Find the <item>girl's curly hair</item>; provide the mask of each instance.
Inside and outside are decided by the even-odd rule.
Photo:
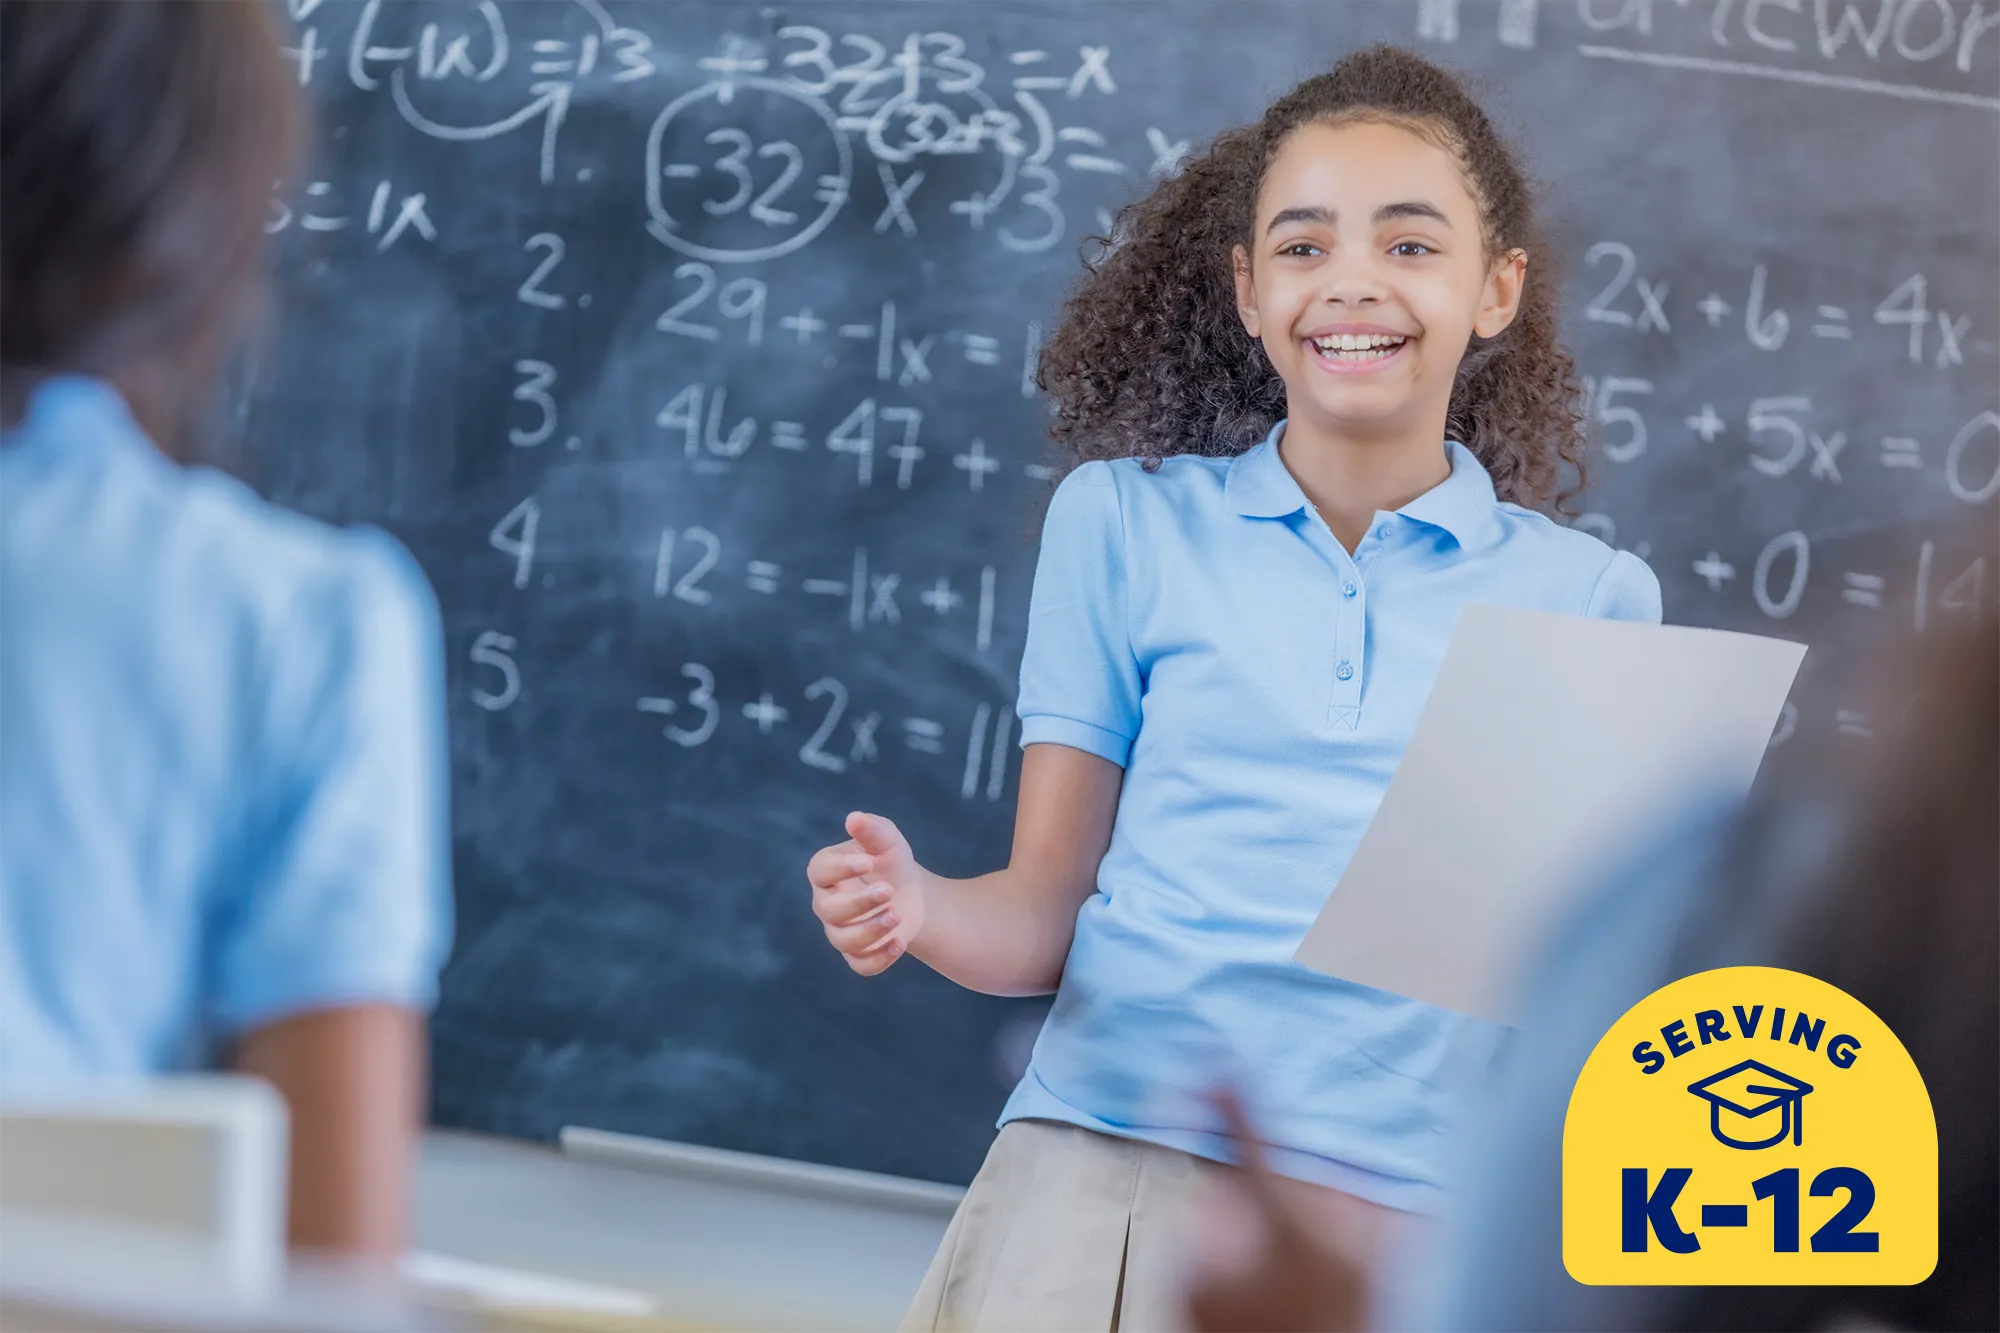
[[[1303,125],[1377,120],[1405,127],[1453,155],[1481,209],[1487,261],[1516,248],[1527,254],[1527,275],[1515,321],[1492,340],[1474,337],[1458,368],[1446,428],[1484,463],[1500,499],[1538,508],[1560,503],[1581,488],[1586,435],[1574,360],[1558,341],[1558,298],[1532,192],[1511,150],[1454,74],[1398,47],[1378,45],[1353,53],[1283,96],[1254,124],[1229,130],[1144,198],[1124,206],[1070,298],[1039,360],[1037,382],[1054,400],[1053,438],[1072,464],[1098,458],[1140,457],[1150,471],[1167,455],[1235,456],[1260,442],[1286,410],[1285,387],[1258,342],[1245,333],[1237,309],[1230,250],[1251,243],[1256,199],[1269,164],[1289,133]],[[1559,492],[1564,464],[1575,470],[1576,483]]]

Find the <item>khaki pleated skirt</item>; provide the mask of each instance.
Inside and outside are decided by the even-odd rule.
[[[1232,1169],[1179,1151],[1050,1121],[1022,1120],[1005,1124],[953,1218],[901,1328],[905,1331],[963,1333],[1165,1333],[1186,1327],[1176,1270],[1182,1255],[1185,1210],[1212,1174]]]
[[[1182,1282],[1196,1234],[1189,1215],[1222,1175],[1236,1168],[1163,1147],[1050,1121],[1022,1120],[1005,1124],[957,1210],[900,1328],[907,1333],[1168,1333],[1187,1328]],[[1300,1199],[1328,1241],[1364,1267],[1373,1268],[1420,1238],[1426,1219],[1331,1189],[1311,1189]]]

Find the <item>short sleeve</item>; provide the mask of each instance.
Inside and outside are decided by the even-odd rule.
[[[1046,517],[1032,591],[1017,707],[1022,745],[1044,742],[1063,744],[1124,765],[1138,731],[1142,676],[1128,631],[1128,583],[1123,520],[1116,478],[1109,463],[1094,461],[1077,468],[1058,486]]]
[[[340,535],[337,568],[311,575],[263,647],[262,719],[251,767],[261,777],[229,883],[220,885],[209,999],[210,1016],[225,1031],[240,1031],[308,1010],[385,1002],[428,1010],[451,931],[447,766],[441,630],[435,599],[414,560],[383,533],[354,530]]]
[[[1655,624],[1661,623],[1663,616],[1662,594],[1658,578],[1645,562],[1628,552],[1618,550],[1600,576],[1589,599],[1585,614],[1592,617]]]

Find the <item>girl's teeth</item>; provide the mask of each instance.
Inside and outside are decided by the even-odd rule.
[[[1406,339],[1380,339],[1373,336],[1358,336],[1353,338],[1339,337],[1312,340],[1320,351],[1329,355],[1395,351]]]

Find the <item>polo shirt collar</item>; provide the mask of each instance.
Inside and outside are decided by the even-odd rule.
[[[1278,447],[1286,422],[1281,418],[1262,441],[1231,461],[1225,480],[1225,497],[1234,510],[1244,517],[1263,518],[1286,517],[1306,508],[1306,496],[1282,461]]]
[[[1489,474],[1470,449],[1449,437],[1445,442],[1452,469],[1446,480],[1398,510],[1403,517],[1444,529],[1467,551],[1483,549],[1499,539],[1499,523],[1495,516],[1496,494]]]
[[[1475,455],[1460,442],[1448,438],[1444,443],[1452,468],[1446,480],[1396,511],[1404,517],[1448,531],[1464,550],[1477,550],[1493,543],[1499,530],[1493,511],[1497,499],[1489,476]],[[1282,460],[1278,447],[1286,423],[1281,418],[1264,440],[1231,461],[1225,480],[1225,498],[1237,514],[1255,518],[1283,518],[1303,510],[1309,502]]]

